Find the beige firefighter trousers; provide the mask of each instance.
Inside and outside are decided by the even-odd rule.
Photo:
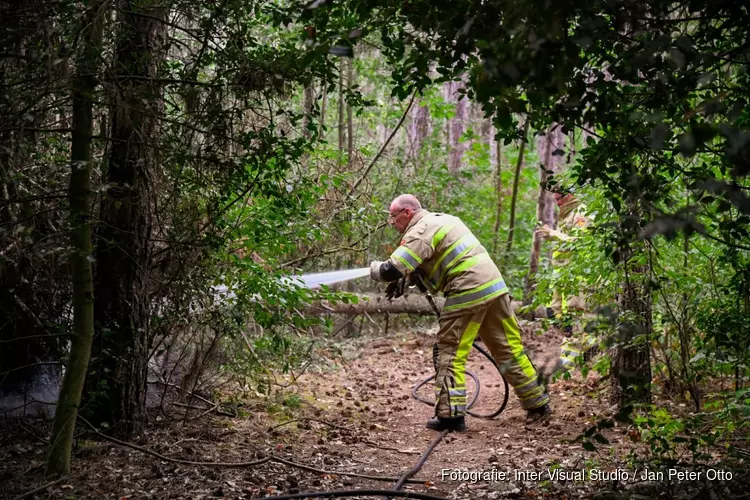
[[[452,315],[447,318],[441,318],[438,336],[438,364],[435,382],[436,416],[443,418],[450,418],[464,415],[466,411],[466,383],[465,376],[466,362],[476,336],[479,335],[499,365],[501,373],[513,388],[524,409],[533,409],[547,404],[549,400],[544,387],[538,383],[537,371],[524,351],[521,339],[521,330],[512,308],[509,294],[505,294],[478,308],[474,308],[462,315]]]

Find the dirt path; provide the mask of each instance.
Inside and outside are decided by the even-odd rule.
[[[432,408],[411,398],[413,385],[432,374],[431,351],[434,335],[410,332],[379,339],[359,339],[344,346],[346,361],[335,370],[308,372],[287,389],[283,400],[255,402],[243,417],[206,416],[199,420],[176,422],[161,416],[135,444],[169,457],[202,462],[247,462],[270,454],[322,471],[397,478],[411,467],[436,434],[423,426],[433,413]],[[449,498],[534,498],[574,495],[571,484],[546,480],[546,469],[556,463],[568,471],[597,465],[589,452],[569,441],[610,410],[604,385],[591,376],[586,380],[556,381],[549,386],[555,412],[550,424],[527,430],[523,425],[524,413],[512,393],[506,410],[495,420],[469,419],[467,433],[447,435],[416,477],[421,483],[409,485],[407,489]],[[276,494],[345,489],[392,489],[394,481],[380,481],[300,469],[283,463],[271,462],[253,467],[211,467],[168,462],[109,442],[79,440],[74,460],[74,476],[46,491],[44,498],[88,498],[257,498]],[[0,483],[11,485],[0,494],[9,499],[40,484],[45,446],[40,437],[48,434],[46,424],[25,424],[0,442]],[[500,383],[490,364],[473,354],[467,366],[478,374],[483,388],[481,404],[485,411],[496,402]],[[558,357],[560,335],[527,336],[525,346],[538,366],[552,363]],[[493,480],[473,481],[449,475],[458,471],[494,473]],[[603,467],[626,452],[613,447],[609,457],[597,459]],[[544,473],[544,477],[518,479],[515,472]],[[621,440],[624,429],[612,429],[613,442]],[[429,384],[422,393],[429,397],[432,388]],[[500,473],[508,474],[508,480],[500,480]]]
[[[300,382],[301,389],[329,421],[357,426],[355,432],[331,431],[324,429],[301,430],[295,437],[294,449],[307,460],[315,461],[320,456],[334,456],[345,462],[353,463],[352,469],[365,474],[399,476],[413,465],[436,434],[423,426],[433,414],[434,409],[411,398],[412,387],[432,374],[431,349],[435,337],[422,334],[411,334],[398,338],[375,339],[364,346],[358,355],[336,372],[306,375]],[[427,484],[409,488],[443,496],[457,496],[470,498],[495,497],[508,494],[541,492],[541,481],[515,481],[515,471],[544,471],[555,462],[569,468],[582,466],[585,459],[582,447],[568,442],[582,432],[587,423],[594,422],[608,406],[603,397],[597,395],[593,377],[589,387],[581,382],[560,381],[549,385],[556,415],[548,424],[528,429],[524,425],[525,415],[512,391],[505,411],[496,419],[490,420],[469,417],[467,433],[448,435],[433,453],[417,476]],[[482,386],[479,406],[485,414],[499,405],[500,380],[491,364],[473,353],[467,367],[478,375]],[[537,365],[544,371],[557,360],[561,336],[551,334],[543,336],[528,336],[524,344]],[[451,479],[450,474],[459,471],[509,473],[511,481],[470,481]],[[429,398],[433,386],[429,384],[419,392]],[[319,438],[321,432],[328,432],[328,440]],[[308,453],[311,446],[317,453]]]

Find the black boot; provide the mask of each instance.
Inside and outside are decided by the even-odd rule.
[[[528,410],[525,425],[532,425],[538,423],[546,422],[550,417],[552,413],[552,410],[548,403],[540,407]]]
[[[462,415],[461,417],[449,418],[434,418],[428,421],[426,425],[427,428],[432,430],[439,431],[448,430],[454,432],[464,432],[466,429],[465,419]]]

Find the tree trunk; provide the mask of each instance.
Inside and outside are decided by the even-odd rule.
[[[430,111],[428,103],[423,103],[425,104],[417,106],[407,131],[410,144],[409,155],[414,160],[418,159],[426,138],[430,132]]]
[[[150,300],[148,276],[152,251],[153,180],[156,175],[158,162],[154,140],[158,135],[158,120],[163,108],[160,84],[153,80],[162,61],[167,9],[155,1],[135,4],[122,0],[114,59],[115,84],[110,108],[112,141],[106,178],[108,189],[102,197],[96,275],[96,321],[99,334],[95,347],[98,362],[92,372],[90,404],[93,419],[98,423],[108,423],[113,433],[127,438],[139,431],[145,420],[145,402],[149,336]]]
[[[445,83],[445,94],[447,102],[455,102],[455,113],[453,117],[448,118],[447,129],[449,152],[448,168],[450,172],[455,174],[461,169],[463,154],[467,148],[467,144],[460,141],[462,136],[465,131],[469,113],[470,101],[458,92],[465,87],[464,81],[450,81]]]
[[[346,104],[347,124],[347,150],[348,154],[347,157],[349,166],[351,167],[353,159],[353,151],[354,147],[353,138],[353,110],[351,104],[347,102]],[[353,70],[353,62],[351,58],[346,58],[347,64],[347,90],[351,91],[353,84],[354,75]]]
[[[333,304],[323,301],[311,303],[304,311],[308,314],[333,314],[356,315],[366,313],[370,315],[381,314],[396,314],[433,315],[434,311],[425,297],[419,294],[406,295],[390,301],[382,295],[364,294],[358,294],[358,303],[339,303]],[[542,308],[538,308],[529,315],[537,318],[545,317],[546,312]],[[518,301],[513,301],[512,305],[515,312],[519,315],[522,303]],[[437,305],[441,310],[444,303],[444,297],[433,297]]]
[[[103,30],[107,3],[100,1],[93,4],[86,14],[83,35],[83,49],[79,58],[73,91],[73,126],[71,152],[71,171],[69,192],[72,246],[71,262],[73,283],[73,336],[69,358],[59,395],[54,418],[46,467],[46,476],[69,474],[70,468],[70,457],[74,430],[89,362],[94,331],[94,289],[91,260],[92,246],[90,220],[91,146],[94,93],[97,83],[97,71],[102,51]]]
[[[318,130],[318,137],[323,139],[325,135],[325,119],[327,110],[328,100],[328,96],[327,87],[324,85],[321,86],[321,91],[323,94],[321,106],[319,127]]]
[[[496,207],[496,216],[493,234],[492,251],[493,257],[497,255],[497,249],[499,234],[502,210],[503,195],[502,194],[502,145],[501,141],[497,140],[490,141],[491,146],[494,142],[495,149],[496,167],[496,194],[497,198]],[[491,131],[494,131],[494,127],[491,127]]]
[[[312,132],[311,128],[312,124],[312,116],[314,104],[314,88],[311,81],[310,84],[305,86],[304,90],[303,105],[303,110],[304,116],[302,124],[302,133],[304,138],[308,140],[312,138]]]
[[[644,241],[637,241],[637,235],[643,221],[642,212],[637,199],[632,199],[628,201],[629,211],[625,218],[621,218],[620,226],[626,230],[625,237],[630,243],[620,248],[619,252],[620,260],[619,264],[624,270],[624,279],[618,301],[622,319],[618,324],[617,338],[615,339],[611,370],[612,395],[619,407],[627,412],[636,403],[648,403],[651,399],[651,367],[650,362],[652,322],[652,300],[650,288],[650,268],[641,263],[646,250]]]
[[[537,205],[537,221],[554,229],[556,225],[555,204],[554,195],[546,188],[549,177],[558,173],[562,155],[553,155],[554,151],[563,150],[565,138],[559,125],[553,124],[544,135],[537,137],[537,148],[540,159],[540,184]],[[529,266],[524,289],[524,303],[530,302],[536,282],[535,278],[538,271],[542,241],[542,237],[533,232]]]
[[[339,64],[338,99],[338,151],[343,154],[345,138],[345,125],[344,114],[345,104],[343,88],[344,86],[344,64],[345,66],[344,58],[340,58]]]
[[[627,408],[636,403],[647,403],[651,401],[650,335],[652,324],[651,296],[647,289],[645,268],[639,268],[627,277],[623,286],[620,307],[626,319],[619,324],[618,341],[612,360],[611,379],[614,399],[621,408]]]
[[[346,108],[347,140],[347,154],[348,170],[351,172],[353,168],[354,150],[353,133],[353,112],[352,107],[347,101]],[[346,58],[347,72],[347,80],[346,85],[349,92],[354,84],[353,62],[351,58]],[[355,267],[355,259],[354,255],[350,253],[347,259],[347,268],[351,269]],[[349,322],[347,326],[347,336],[352,337],[355,333],[355,327],[354,322]],[[355,284],[353,279],[347,282],[346,290],[351,293],[355,291]]]
[[[514,235],[516,208],[521,169],[523,165],[526,144],[527,140],[529,124],[528,118],[525,123],[515,170],[513,187],[511,200],[510,217],[507,240],[505,253],[503,257],[503,261],[507,260],[512,248],[512,246]]]

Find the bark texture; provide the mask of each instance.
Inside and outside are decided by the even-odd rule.
[[[518,193],[520,177],[520,173],[524,163],[524,157],[527,140],[529,125],[528,118],[525,122],[522,134],[518,157],[515,169],[513,186],[510,207],[510,216],[507,239],[505,253],[503,260],[507,259],[511,251],[514,237],[515,221]]]
[[[366,294],[358,294],[359,301],[355,304],[351,303],[347,304],[341,303],[333,304],[323,301],[310,304],[306,310],[307,314],[343,314],[347,315],[370,314],[398,314],[433,315],[434,311],[425,297],[418,294],[406,295],[390,301],[382,295]],[[544,317],[545,312],[542,307],[530,314],[527,313],[523,316]],[[517,314],[521,313],[522,302],[517,301],[512,302],[514,310]],[[441,310],[444,303],[444,297],[433,297],[437,305]]]
[[[464,81],[449,81],[444,84],[444,92],[446,101],[451,102],[455,102],[455,112],[453,117],[448,118],[446,127],[448,143],[450,148],[448,164],[448,168],[451,173],[456,173],[461,169],[463,156],[469,144],[460,140],[466,130],[466,126],[470,112],[470,101],[459,93],[465,86]]]
[[[162,61],[167,9],[155,0],[136,4],[123,0],[120,5],[113,73],[116,81],[112,91],[110,109],[112,142],[106,176],[108,188],[102,199],[100,213],[101,223],[98,241],[96,283],[96,320],[98,336],[95,348],[101,362],[92,367],[91,398],[92,418],[99,423],[108,423],[113,433],[127,438],[139,431],[145,420],[145,404],[150,308],[150,286],[148,279],[152,250],[151,238],[154,206],[153,199],[153,185],[158,167],[157,144],[152,141],[158,136],[158,118],[162,112],[162,87],[154,78]]]
[[[612,392],[613,398],[620,408],[627,408],[636,403],[649,403],[651,399],[651,386],[650,343],[649,339],[652,328],[652,301],[646,278],[647,268],[639,267],[626,275],[619,301],[620,308],[623,314],[623,319],[618,326],[618,337],[612,358],[611,375]]]
[[[69,358],[59,395],[50,440],[51,444],[46,465],[46,476],[69,474],[73,435],[90,358],[94,329],[94,288],[91,258],[92,246],[90,219],[91,167],[91,143],[93,124],[93,111],[94,91],[97,85],[96,74],[102,51],[102,41],[106,2],[100,1],[91,5],[86,15],[83,39],[84,47],[80,55],[73,90],[73,125],[71,155],[71,171],[69,193],[73,253],[71,259],[73,286],[73,336]]]

